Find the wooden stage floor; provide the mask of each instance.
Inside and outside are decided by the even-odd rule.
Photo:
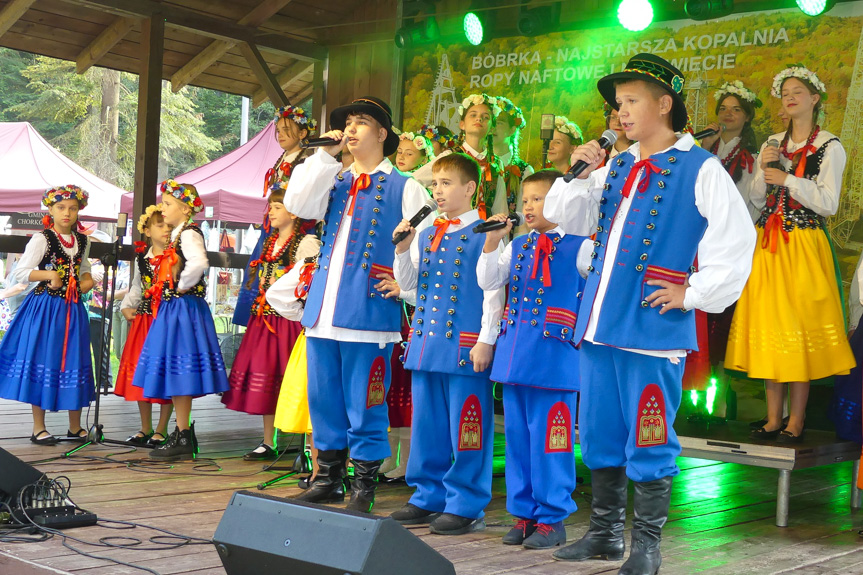
[[[850,462],[792,473],[790,524],[785,530],[774,526],[777,471],[695,459],[680,458],[681,473],[675,482],[670,517],[663,536],[663,575],[706,574],[863,574],[863,539],[856,533],[863,525],[863,515],[849,511]],[[195,400],[194,413],[202,453],[197,463],[179,463],[170,468],[130,464],[143,456],[116,445],[86,448],[81,456],[37,465],[50,477],[65,475],[72,480],[71,496],[77,504],[103,518],[142,523],[196,537],[211,538],[233,491],[250,488],[274,476],[260,471],[260,464],[242,462],[240,455],[259,442],[260,418],[226,411],[215,396]],[[487,511],[486,531],[459,537],[431,536],[424,527],[411,530],[455,564],[458,575],[585,574],[616,573],[621,563],[595,561],[578,564],[553,562],[550,552],[502,546],[500,539],[512,522],[505,509],[504,478],[494,479],[494,497]],[[74,554],[56,537],[46,542],[21,544],[0,543],[0,575],[35,575],[45,573],[73,573],[77,575],[115,575],[145,572]],[[211,545],[185,546],[168,550],[106,549],[68,542],[91,553],[145,566],[162,574],[225,574],[215,550]],[[31,430],[30,406],[0,400],[0,446],[28,462],[60,455],[65,447],[36,447],[28,441]],[[137,407],[111,396],[103,403],[102,418],[108,436],[119,440],[138,430]],[[587,530],[591,486],[584,484],[573,495],[580,509],[566,522],[571,541]],[[100,526],[66,530],[67,535],[94,542],[106,536],[131,536],[145,540],[158,533],[144,529],[121,531]],[[381,486],[375,512],[386,515],[400,507],[409,497],[408,487]],[[266,490],[269,495],[289,497],[300,493],[294,480]],[[49,414],[49,427],[54,434],[66,433],[66,413]],[[113,461],[89,460],[83,456],[110,456]],[[579,460],[578,473],[587,474]]]

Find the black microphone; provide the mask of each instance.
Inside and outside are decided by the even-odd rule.
[[[340,144],[342,140],[338,140],[331,138],[323,137],[321,138],[314,138],[303,140],[300,145],[303,149],[307,148],[332,146]]]
[[[588,163],[582,160],[579,160],[569,169],[563,177],[565,182],[569,182],[578,176],[583,171],[587,168]],[[616,143],[617,135],[613,130],[605,130],[598,141],[601,148],[608,148]]]
[[[437,208],[437,204],[430,198],[422,207],[409,221],[411,227],[414,228],[418,225]],[[402,231],[395,235],[392,240],[393,245],[397,245],[407,237],[411,233],[408,231]]]
[[[524,215],[520,212],[511,212],[505,221],[500,221],[494,220],[482,222],[475,226],[472,230],[475,233],[484,233],[506,227],[508,222],[512,222],[514,228],[515,227],[521,225],[524,221]]]
[[[697,140],[701,140],[701,139],[716,135],[721,132],[724,128],[721,124],[719,128],[721,129],[717,130],[713,128],[708,128],[693,134],[693,138]]]
[[[776,139],[771,138],[766,142],[768,147],[779,149],[780,143]],[[770,161],[767,165],[768,168],[784,169],[783,168],[779,160],[776,160],[771,162]]]

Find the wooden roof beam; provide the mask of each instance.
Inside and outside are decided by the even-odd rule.
[[[236,42],[220,40],[215,40],[181,68],[172,75],[171,82],[173,92],[177,92],[190,83],[198,76],[216,62],[219,58],[236,45]],[[258,6],[237,22],[238,25],[257,27],[274,15],[292,0],[263,0]]]
[[[327,57],[327,48],[321,45],[276,34],[260,34],[256,28],[213,17],[174,5],[151,0],[64,0],[70,4],[113,14],[142,18],[152,17],[157,15],[165,20],[167,25],[174,29],[182,30],[219,40],[231,41],[236,43],[245,42],[253,44],[262,50],[286,54],[296,59],[309,61],[322,60]]]
[[[288,97],[282,89],[277,79],[270,69],[260,52],[254,44],[248,43],[241,43],[239,47],[259,81],[263,89],[272,103],[277,106],[285,106],[290,103]]]
[[[306,62],[298,61],[281,72],[276,76],[276,80],[280,87],[283,89],[295,81],[298,77],[307,73],[313,68],[314,64]],[[262,87],[252,95],[252,103],[255,108],[268,99],[268,94]]]
[[[36,0],[13,0],[7,3],[5,7],[0,12],[0,37],[4,34],[19,20]]]
[[[90,67],[98,63],[118,42],[122,40],[131,29],[137,21],[137,19],[120,16],[115,19],[108,27],[85,48],[79,53],[76,59],[76,69],[78,74],[82,74],[87,71]]]

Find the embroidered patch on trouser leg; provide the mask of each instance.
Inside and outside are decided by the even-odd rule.
[[[571,440],[572,426],[572,420],[569,408],[564,402],[557,402],[551,408],[548,413],[547,420],[546,444],[545,451],[547,453],[572,451],[573,448]]]
[[[463,405],[460,418],[458,451],[474,450],[481,450],[483,438],[482,419],[482,408],[479,400],[477,396],[473,394],[466,399]]]
[[[637,438],[636,447],[647,447],[667,444],[667,426],[664,396],[660,387],[656,384],[649,384],[642,393],[638,405]]]

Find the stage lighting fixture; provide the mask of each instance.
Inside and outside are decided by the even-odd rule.
[[[438,41],[440,37],[440,31],[435,15],[435,6],[433,2],[418,0],[405,0],[403,4],[402,17],[402,26],[395,32],[394,41],[397,47],[403,49],[409,49],[417,45],[426,44]]]
[[[732,14],[734,6],[733,0],[686,0],[684,9],[688,17],[693,20],[708,20],[722,17]]]
[[[835,0],[797,0],[797,5],[803,13],[809,16],[818,16],[832,9],[835,4]]]
[[[622,0],[618,8],[618,19],[620,23],[626,30],[633,31],[641,31],[647,28],[652,22],[654,15],[654,10],[649,0]]]
[[[469,12],[465,14],[463,22],[465,36],[469,43],[475,46],[479,45],[483,42],[484,36],[484,28],[482,20],[476,12]]]
[[[397,30],[395,34],[394,40],[397,47],[403,49],[409,49],[415,46],[419,45],[432,43],[438,41],[440,37],[440,32],[438,24],[434,16],[430,16],[419,22],[406,22],[404,26]]]
[[[559,26],[561,7],[560,2],[534,8],[528,9],[526,0],[519,8],[519,15],[517,23],[517,29],[519,34],[525,36],[535,36],[552,32]]]

